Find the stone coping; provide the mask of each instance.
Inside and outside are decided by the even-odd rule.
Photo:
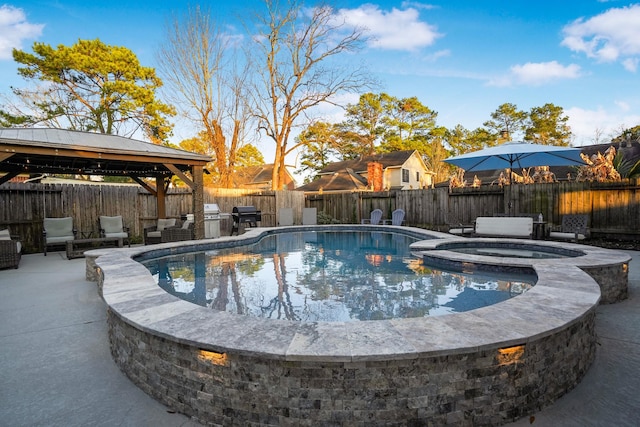
[[[410,245],[412,252],[423,255],[428,252],[429,257],[440,258],[464,262],[501,266],[531,267],[535,270],[544,266],[555,269],[573,266],[581,268],[587,268],[607,267],[630,262],[631,258],[628,254],[620,251],[573,243],[542,240],[531,240],[507,238],[451,238],[447,237],[443,239],[433,239],[416,242]],[[462,242],[480,246],[494,247],[491,244],[510,245],[518,249],[539,249],[545,252],[566,254],[572,252],[581,255],[562,258],[526,258],[490,256],[460,253],[448,249],[447,245]]]
[[[537,284],[524,294],[500,303],[468,312],[432,317],[356,322],[298,322],[247,317],[203,307],[182,300],[165,292],[154,281],[149,271],[132,258],[150,253],[157,256],[253,242],[268,234],[292,231],[349,230],[397,231],[428,239],[413,244],[412,250],[429,251],[442,242],[459,239],[468,239],[411,227],[354,225],[333,226],[302,226],[247,229],[243,235],[196,241],[168,243],[143,247],[89,251],[87,262],[94,260],[99,272],[98,283],[103,299],[114,314],[138,329],[154,335],[209,351],[238,354],[277,360],[350,362],[407,359],[465,353],[525,344],[569,327],[595,308],[600,298],[600,288],[593,278],[580,269],[580,265],[619,261],[624,253],[576,245],[586,256],[559,260],[502,259],[494,257],[477,261],[532,268],[538,278]],[[510,239],[478,239],[482,241],[506,241]],[[467,260],[474,255],[462,255]],[[557,243],[565,247],[571,244]],[[526,241],[535,244],[540,241]]]

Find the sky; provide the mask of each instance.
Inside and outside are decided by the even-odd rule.
[[[572,145],[580,146],[607,142],[623,130],[640,124],[640,3],[614,0],[506,1],[502,0],[374,1],[328,0],[347,24],[367,28],[370,41],[358,57],[382,84],[377,90],[399,98],[416,96],[420,102],[438,113],[436,125],[452,128],[459,124],[470,130],[480,127],[501,104],[510,103],[525,111],[551,103],[563,108],[574,136]],[[127,47],[137,55],[142,65],[155,67],[155,53],[164,40],[164,28],[174,15],[184,13],[193,1],[119,1],[99,2],[73,1],[9,1],[0,5],[0,95],[10,93],[10,86],[23,87],[27,85],[17,74],[17,64],[12,60],[11,49],[30,51],[34,42],[69,46],[81,39],[99,39],[106,44]],[[217,20],[239,28],[243,18],[264,8],[262,0],[200,1],[214,12]],[[175,130],[174,142],[193,136],[192,129],[181,126]],[[267,163],[273,162],[269,142],[258,143]],[[350,95],[344,102],[356,103],[359,95]]]

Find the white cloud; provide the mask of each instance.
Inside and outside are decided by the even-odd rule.
[[[492,86],[505,86],[520,85],[537,86],[561,79],[574,79],[580,77],[581,73],[580,67],[576,64],[572,64],[565,66],[555,61],[536,63],[528,63],[521,65],[515,65],[510,68],[510,72],[506,75],[495,77],[487,83]]]
[[[629,58],[622,61],[623,67],[627,70],[631,72],[636,72],[637,70],[638,65],[639,61],[639,58]]]
[[[628,103],[624,101],[615,101],[615,105],[621,110],[627,112],[625,111],[629,111],[631,107],[630,107],[629,103]]]
[[[620,131],[635,125],[640,122],[640,115],[636,114],[622,114],[628,110],[622,107],[620,111],[609,111],[601,107],[595,110],[589,110],[577,107],[573,107],[564,111],[569,118],[568,123],[575,137],[574,145],[578,146],[594,144],[595,142],[604,143],[610,142],[611,138],[619,135]],[[596,132],[600,132],[600,140],[596,141]]]
[[[401,7],[406,9],[407,8],[412,8],[428,10],[435,9],[439,7],[431,4],[428,4],[415,1],[404,1],[401,3]]]
[[[403,10],[394,8],[390,11],[383,11],[377,5],[365,4],[356,9],[341,9],[337,12],[338,18],[343,19],[347,25],[367,28],[371,37],[370,46],[378,49],[413,51],[433,44],[437,38],[442,36],[435,27],[419,20],[419,11],[414,5]],[[424,4],[421,8],[428,7]]]
[[[8,59],[12,59],[12,48],[21,49],[23,40],[29,39],[33,39],[41,35],[44,25],[40,24],[32,24],[26,21],[26,16],[23,10],[9,5],[4,5],[0,6],[0,60]]]
[[[581,18],[563,28],[564,38],[561,44],[576,52],[584,52],[589,58],[593,58],[600,62],[612,62],[621,60],[625,68],[632,72],[636,71],[640,54],[640,3],[626,7],[610,9],[587,20]]]
[[[451,51],[447,49],[443,50],[441,50],[425,56],[423,59],[428,62],[435,62],[439,59],[444,57],[448,57],[451,55]]]

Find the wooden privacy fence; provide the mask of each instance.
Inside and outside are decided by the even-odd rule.
[[[561,225],[561,216],[567,214],[588,214],[590,229],[594,235],[600,234],[623,238],[640,238],[640,188],[637,180],[616,183],[570,182],[535,184],[517,184],[503,187],[495,186],[484,186],[477,188],[461,188],[450,190],[446,187],[418,190],[309,195],[305,204],[344,223],[359,223],[362,218],[369,218],[371,211],[377,208],[383,210],[383,218],[390,219],[392,210],[399,208],[405,209],[405,224],[438,230],[446,230],[448,225],[456,222],[471,223],[479,216],[490,216],[498,214],[514,215],[540,213],[550,225]]]
[[[383,211],[385,219],[390,219],[392,210],[399,208],[405,209],[405,224],[437,230],[446,230],[449,224],[456,222],[471,223],[476,217],[500,214],[516,215],[526,213],[541,213],[549,224],[559,225],[563,214],[589,214],[589,225],[593,235],[609,235],[628,238],[640,238],[640,188],[637,179],[629,182],[607,183],[569,182],[504,186],[483,186],[479,188],[462,188],[451,191],[445,187],[435,189],[310,195],[306,197],[302,192],[213,189],[205,188],[204,203],[217,203],[223,213],[231,213],[233,207],[251,205],[262,211],[262,226],[276,226],[278,209],[285,207],[294,208],[294,223],[301,223],[302,207],[315,207],[318,211],[345,223],[360,223],[362,218],[369,218],[371,210],[378,208]],[[42,251],[42,218],[72,216],[76,228],[84,235],[98,232],[98,216],[103,215],[122,215],[135,240],[140,241],[144,228],[155,223],[157,216],[155,197],[139,186],[6,183],[0,186],[0,229],[9,226],[12,234],[18,234],[24,243],[26,252]],[[172,190],[166,196],[167,217],[179,217],[192,211],[191,192]],[[227,218],[221,222],[221,234],[231,233],[231,221]]]
[[[19,235],[25,247],[25,253],[42,251],[42,225],[44,217],[73,217],[74,226],[79,232],[79,237],[97,236],[99,228],[98,219],[100,215],[121,215],[134,241],[141,241],[144,228],[154,224],[157,218],[156,198],[141,187],[134,185],[84,185],[6,183],[0,186],[0,230],[8,226],[13,234]],[[302,192],[288,191],[267,191],[214,189],[204,188],[204,203],[217,203],[223,213],[231,213],[233,207],[251,205],[263,212],[261,226],[277,226],[277,211],[282,207],[294,207],[295,218],[299,224],[304,204],[304,196]],[[184,190],[170,190],[166,197],[166,217],[179,217],[192,211],[192,194]],[[221,222],[221,233],[226,234],[230,233],[232,221],[228,217]]]

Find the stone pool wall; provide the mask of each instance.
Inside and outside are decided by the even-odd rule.
[[[468,256],[440,251],[447,260],[485,264],[506,271],[532,267],[539,280],[528,292],[502,303],[467,312],[443,316],[363,322],[327,322],[305,323],[251,318],[213,310],[180,300],[162,290],[144,267],[131,258],[149,253],[156,257],[188,250],[206,250],[209,243],[221,246],[244,239],[257,240],[264,230],[255,228],[242,236],[224,237],[211,242],[171,243],[142,248],[91,251],[87,256],[87,277],[96,278],[99,291],[107,304],[110,347],[115,362],[141,389],[175,410],[207,425],[236,426],[383,426],[495,426],[533,414],[576,386],[596,356],[595,309],[600,299],[602,282],[609,280],[614,291],[625,287],[627,255],[599,249],[576,258],[538,261]],[[438,251],[431,251],[446,235],[405,227],[395,229],[426,236],[414,249],[434,256]],[[288,228],[279,227],[270,232],[287,232]]]
[[[109,309],[108,317],[110,344],[114,359],[123,372],[144,391],[171,408],[207,425],[240,426],[254,425],[285,426],[347,425],[354,426],[393,425],[494,426],[518,419],[545,407],[579,383],[595,357],[594,309],[561,332],[508,347],[461,352],[456,354],[357,362],[293,361],[233,353],[217,353],[149,334],[131,325]]]
[[[610,304],[622,301],[628,297],[628,270],[629,264],[628,261],[613,265],[589,267],[585,265],[580,268],[591,276],[599,285],[601,290],[601,298],[600,303],[605,304]]]

